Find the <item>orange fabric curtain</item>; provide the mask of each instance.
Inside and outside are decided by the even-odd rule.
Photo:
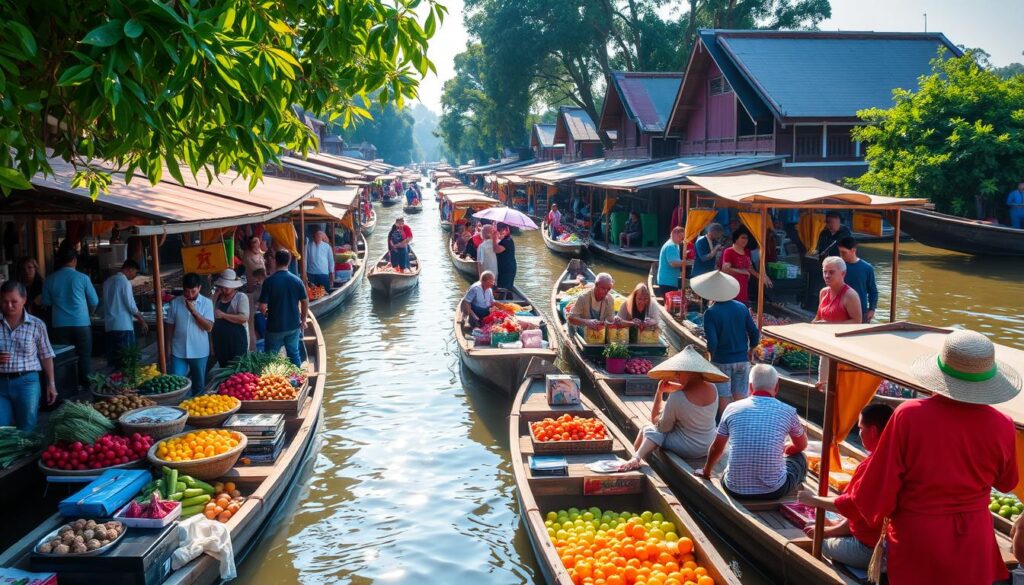
[[[548,186],[547,189],[547,193],[548,197],[556,196],[558,192],[558,188],[554,186]]]
[[[296,259],[302,258],[296,246],[297,234],[293,223],[288,222],[276,223],[265,224],[265,229],[271,236],[274,242],[280,246],[290,251]]]
[[[606,195],[604,205],[602,211],[602,215],[610,215],[616,203],[617,198],[611,195]]]
[[[805,210],[801,212],[797,228],[799,237],[805,249],[808,251],[815,250],[817,243],[817,239],[825,224],[825,219],[823,214],[819,214],[809,210]]]
[[[340,220],[339,225],[340,225],[350,230],[354,230],[353,215],[352,213],[346,213],[342,219]]]
[[[751,212],[739,212],[738,215],[740,222],[751,232],[751,236],[760,247],[762,244],[760,240],[762,227],[761,224],[761,217],[759,213]]]
[[[715,209],[692,208],[687,211],[687,215],[685,223],[685,231],[684,242],[689,243],[695,241],[706,227],[713,221],[719,211]]]
[[[837,369],[836,392],[836,406],[833,416],[833,434],[834,438],[830,455],[830,469],[839,471],[841,467],[839,456],[839,445],[857,423],[861,410],[870,403],[879,385],[883,381],[881,377],[862,371],[844,363],[839,363]]]
[[[227,228],[219,228],[204,230],[201,231],[201,243],[204,244],[219,242],[233,234],[236,228],[234,227]]]
[[[456,208],[452,210],[452,216],[451,221],[453,224],[459,222],[465,217],[466,213],[466,208]]]
[[[1020,473],[1024,473],[1024,431],[1018,429],[1016,432],[1016,456],[1018,469]],[[1019,482],[1013,491],[1018,497],[1024,500],[1024,475],[1021,475]]]

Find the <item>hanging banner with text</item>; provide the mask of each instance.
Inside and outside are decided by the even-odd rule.
[[[853,212],[852,231],[856,233],[869,235],[879,237],[883,235],[882,220],[882,216],[874,213]]]
[[[184,271],[187,273],[191,272],[201,275],[219,274],[228,268],[224,243],[220,242],[190,247],[182,247],[181,252]]]

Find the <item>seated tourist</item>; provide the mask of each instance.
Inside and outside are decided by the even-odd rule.
[[[636,211],[631,211],[619,237],[619,243],[620,247],[629,247],[640,244],[642,238],[642,227],[640,217]]]
[[[728,380],[726,376],[700,355],[691,345],[651,370],[647,375],[660,381],[651,410],[651,425],[644,426],[635,441],[636,455],[620,467],[620,471],[637,469],[642,459],[658,447],[671,451],[686,459],[701,458],[709,449],[716,437],[716,423],[718,394],[713,382]],[[665,393],[664,408],[662,413],[663,400]]]
[[[893,412],[892,407],[882,404],[870,404],[861,411],[858,424],[860,441],[869,454],[858,466],[843,494],[837,497],[820,497],[809,491],[799,491],[797,500],[807,505],[823,508],[843,515],[845,519],[837,525],[825,528],[822,550],[826,556],[837,562],[860,569],[867,569],[876,543],[881,532],[881,526],[874,525],[865,519],[853,502],[853,494],[861,476],[861,472],[866,469],[869,461]],[[813,523],[803,530],[809,537],[813,537]]]
[[[596,276],[594,287],[577,298],[570,315],[567,316],[567,321],[572,325],[580,327],[595,327],[609,321],[618,319],[614,309],[614,300],[610,293],[614,285],[611,275],[607,273],[601,273]]]
[[[646,283],[641,282],[637,284],[632,292],[623,303],[618,313],[618,317],[622,320],[632,322],[636,325],[659,323],[660,316],[656,306],[652,299],[651,293]]]
[[[496,279],[493,272],[485,270],[480,276],[480,280],[472,284],[462,300],[462,308],[463,314],[467,315],[471,325],[476,326],[480,323],[480,320],[489,314],[494,303],[493,289]]]
[[[807,473],[807,462],[803,452],[807,445],[807,438],[796,409],[776,399],[780,377],[774,367],[765,363],[751,367],[749,378],[751,396],[729,404],[723,413],[716,438],[709,449],[705,466],[696,475],[710,479],[715,466],[728,445],[730,449],[729,459],[723,478],[723,486],[730,495],[738,498],[771,500],[781,498],[802,483]]]

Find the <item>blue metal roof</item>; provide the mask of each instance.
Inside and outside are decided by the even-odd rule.
[[[636,191],[687,182],[686,176],[719,174],[779,164],[786,157],[769,155],[738,156],[692,156],[652,162],[641,166],[625,170],[618,170],[593,176],[577,181],[577,185],[624,191]]]
[[[554,147],[555,124],[542,124],[538,123],[534,125],[534,131],[541,147],[546,148]]]

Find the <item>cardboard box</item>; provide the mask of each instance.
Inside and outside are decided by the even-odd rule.
[[[560,405],[574,405],[580,403],[580,381],[578,376],[566,374],[550,374],[545,376],[546,391],[548,404],[553,406]]]

